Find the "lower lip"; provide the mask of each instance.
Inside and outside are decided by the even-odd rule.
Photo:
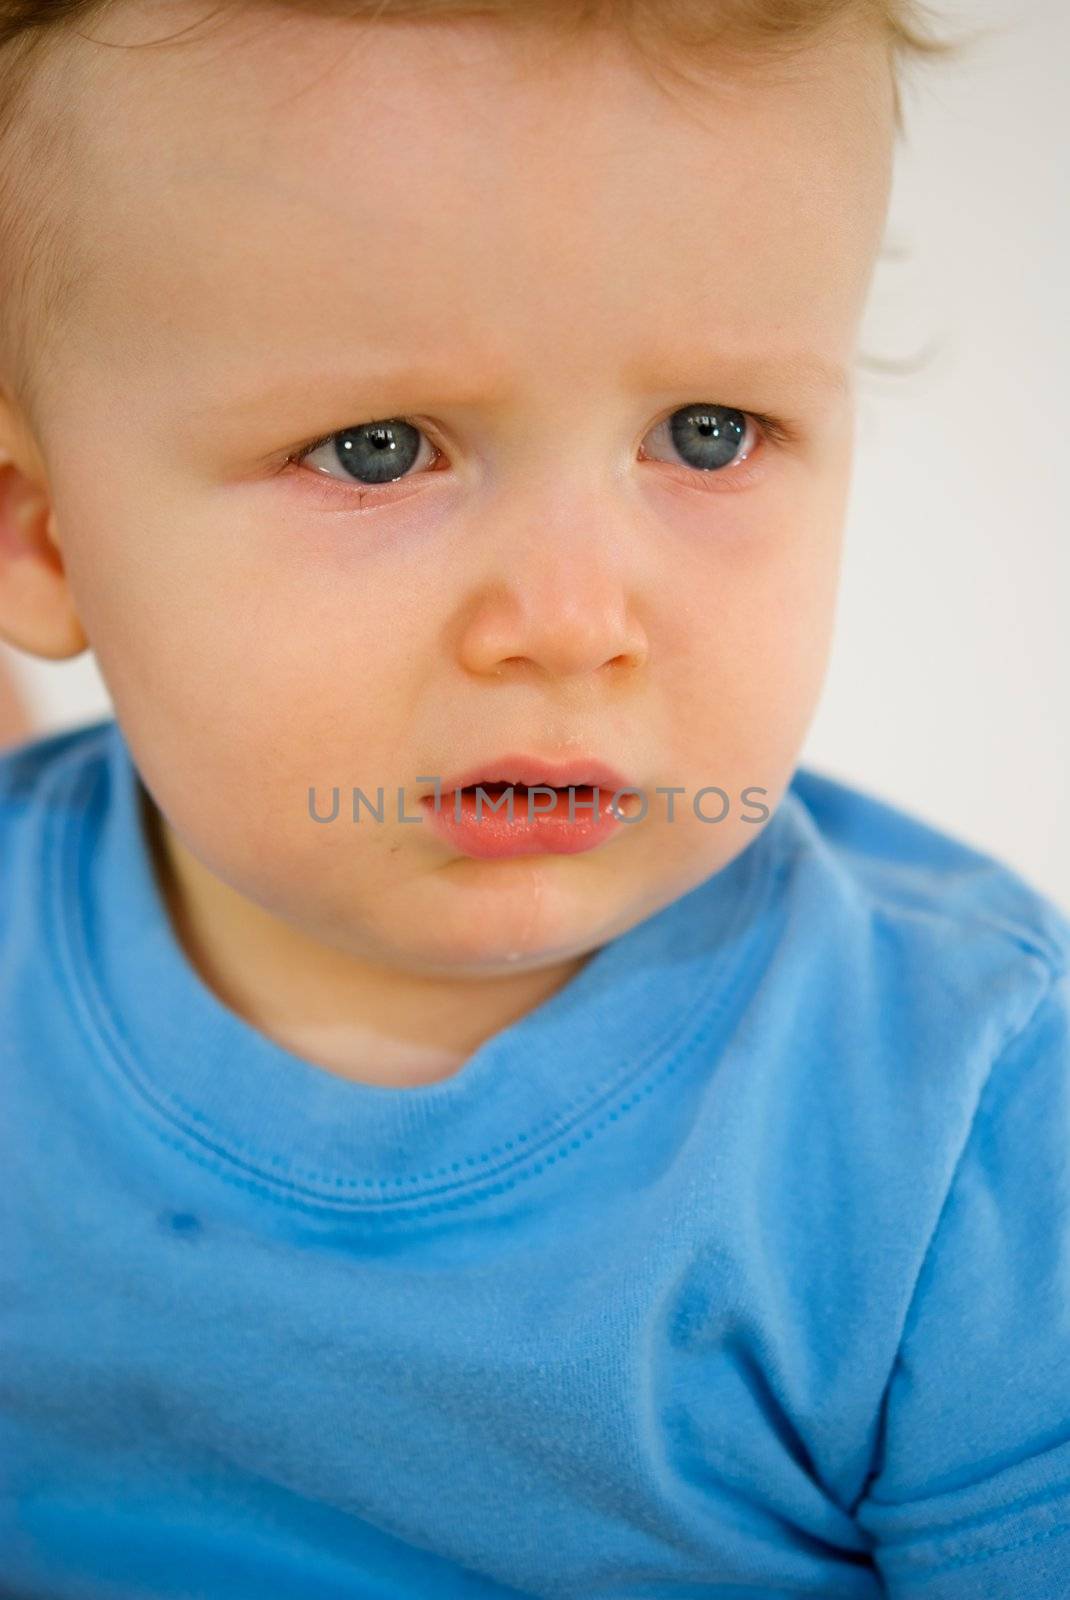
[[[427,821],[440,837],[462,853],[475,858],[492,859],[543,854],[576,854],[598,847],[625,825],[610,811],[614,790],[599,787],[597,813],[590,807],[596,793],[592,787],[575,786],[574,819],[569,816],[569,789],[557,789],[557,802],[551,811],[541,809],[549,804],[549,796],[541,791],[535,796],[533,815],[529,818],[527,789],[514,789],[511,822],[507,800],[495,812],[487,801],[497,801],[505,791],[486,790],[480,801],[480,816],[476,812],[476,788],[442,793],[437,812],[433,795],[419,801]]]

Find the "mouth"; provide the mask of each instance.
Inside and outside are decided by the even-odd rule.
[[[439,781],[438,792],[425,793],[418,803],[432,829],[455,854],[480,859],[499,860],[521,856],[570,856],[598,849],[621,832],[624,820],[634,820],[634,808],[642,791],[615,768],[593,758],[571,756],[566,760],[509,755]]]
[[[611,793],[635,788],[628,777],[596,758],[574,757],[567,760],[556,760],[526,755],[506,755],[443,779],[439,790],[443,796],[459,790],[482,788],[489,794],[496,796],[510,787],[520,792],[537,786],[558,790],[598,788]],[[426,790],[422,798],[434,797],[434,788]]]

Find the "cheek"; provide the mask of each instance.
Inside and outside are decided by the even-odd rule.
[[[705,782],[719,782],[710,765],[742,785],[767,782],[766,775],[787,769],[802,743],[821,690],[831,644],[841,557],[844,480],[842,472],[753,497],[750,505],[735,512],[730,538],[711,537],[701,546],[693,544],[686,562],[676,563],[677,617],[685,620],[674,643],[675,666],[671,701],[663,708],[667,726],[676,725],[680,764],[702,767]]]
[[[412,757],[403,744],[425,663],[413,644],[427,635],[433,596],[411,584],[399,584],[387,555],[330,564],[300,543],[301,520],[291,519],[292,540],[283,546],[277,529],[251,525],[247,519],[191,518],[178,502],[162,510],[149,495],[75,493],[73,485],[62,502],[57,494],[57,525],[68,530],[66,554],[72,592],[124,731],[157,802],[204,860],[254,863],[263,842],[291,838],[294,862],[331,832],[306,826],[308,786],[412,782]]]
[[[285,735],[319,735],[342,723],[354,731],[372,705],[388,710],[392,691],[403,693],[412,640],[422,636],[418,610],[427,598],[412,584],[401,582],[381,539],[375,544],[357,524],[335,519],[332,549],[325,554],[322,524],[307,529],[297,515],[277,527],[244,515],[189,515],[189,508],[177,502],[164,510],[147,495],[151,510],[116,492],[105,505],[82,499],[76,516],[61,508],[61,525],[70,528],[68,571],[78,610],[116,704],[151,700],[154,719],[176,736],[185,727],[200,743],[219,722],[236,729],[270,728],[272,743]]]

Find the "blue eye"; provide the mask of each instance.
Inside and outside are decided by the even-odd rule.
[[[310,446],[296,459],[305,462],[320,449],[324,451],[331,467],[339,466],[356,483],[372,486],[392,482],[406,475],[419,458],[421,442],[425,437],[420,430],[405,420],[392,418],[362,424],[332,433]],[[328,476],[335,476],[325,465],[321,470]]]
[[[673,448],[685,465],[701,472],[716,472],[747,459],[754,448],[756,431],[748,414],[737,409],[714,405],[698,404],[680,408],[651,432],[655,436],[661,428],[667,430]]]

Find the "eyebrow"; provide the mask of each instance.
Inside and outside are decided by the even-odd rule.
[[[247,416],[303,401],[313,404],[376,393],[420,394],[453,393],[453,404],[477,405],[506,395],[507,387],[498,382],[479,391],[473,386],[469,396],[457,393],[458,368],[436,370],[420,365],[380,368],[355,365],[351,370],[335,369],[315,376],[295,375],[270,386],[261,385],[229,398],[215,398],[204,406],[189,408],[185,414],[190,421],[224,412],[229,416]],[[755,357],[737,353],[726,355],[692,349],[676,364],[681,371],[694,370],[697,383],[707,384],[714,374],[718,386],[728,390],[750,384],[765,386],[788,383],[795,387],[844,396],[850,389],[847,369],[810,351]],[[655,377],[655,366],[635,363],[623,374],[639,387]],[[656,376],[663,380],[674,364],[663,357],[657,364]],[[703,395],[695,397],[729,402],[731,393]],[[665,386],[651,380],[646,386],[654,390]]]
[[[349,393],[354,395],[391,390],[410,392],[446,392],[457,387],[457,369],[436,371],[420,366],[406,367],[376,368],[370,364],[355,363],[349,368],[335,368],[317,375],[295,374],[269,386],[261,384],[230,397],[215,397],[203,406],[189,408],[184,414],[192,420],[224,411],[229,415],[257,413],[271,408],[304,400],[312,404],[322,404],[324,400],[343,399]]]
[[[693,348],[678,364],[681,371],[695,366],[708,374],[721,375],[730,386],[754,383],[765,386],[788,383],[796,387],[845,395],[851,387],[846,367],[809,350],[789,351],[778,354],[749,354],[745,352],[707,352]],[[647,369],[636,364],[628,369],[628,376],[637,383],[654,375],[653,368]]]
[[[795,380],[800,386],[823,389],[838,395],[844,395],[849,391],[850,381],[847,369],[838,362],[831,361],[809,352],[770,361],[744,363],[746,370],[757,372],[764,380],[775,381],[793,373]]]

